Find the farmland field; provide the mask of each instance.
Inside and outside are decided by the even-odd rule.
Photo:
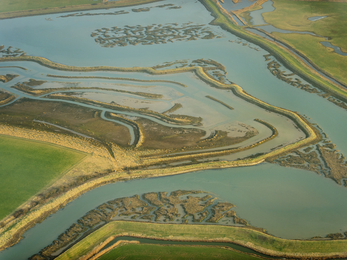
[[[64,148],[43,143],[0,135],[0,176],[1,180],[0,185],[0,194],[1,200],[0,209],[0,218],[2,219],[13,211],[19,206],[37,193],[44,187],[59,177],[72,166],[86,156],[85,154]]]

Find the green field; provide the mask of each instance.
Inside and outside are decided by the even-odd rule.
[[[178,246],[141,244],[126,244],[121,246],[117,247],[108,253],[99,258],[99,260],[129,259],[144,259],[142,260],[151,259],[226,259],[251,260],[262,259],[257,257],[217,247],[195,246]]]
[[[329,37],[329,42],[334,45],[340,47],[343,51],[347,52],[347,36],[345,28],[347,27],[347,3],[312,1],[298,1],[274,0],[274,6],[276,9],[272,12],[264,13],[263,15],[266,22],[280,29],[295,31],[308,31],[324,37]],[[320,44],[319,41],[328,41],[324,39],[308,35],[298,34],[275,34],[279,39],[283,39],[287,42],[291,44],[293,48],[297,49],[303,53],[315,64],[338,79],[347,84],[347,75],[343,72],[347,65],[347,57],[335,53]],[[307,19],[315,16],[327,16],[326,18],[315,21],[314,22]]]
[[[0,12],[10,12],[15,11],[30,10],[47,8],[60,7],[76,5],[89,4],[102,2],[102,0],[96,0],[98,1],[90,0],[48,0],[50,1],[44,0],[14,0],[16,1],[8,0],[2,0],[1,3]]]
[[[5,217],[55,179],[60,177],[63,172],[87,155],[70,149],[28,140],[0,135],[0,198],[0,220]]]

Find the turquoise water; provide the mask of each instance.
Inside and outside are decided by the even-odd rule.
[[[258,51],[239,44],[228,42],[238,38],[208,23],[214,19],[199,2],[179,0],[181,1],[165,1],[160,3],[172,3],[183,7],[178,9],[165,10],[153,7],[149,12],[132,13],[131,8],[111,9],[129,11],[129,14],[114,16],[90,16],[59,18],[60,14],[2,20],[0,22],[2,44],[22,49],[29,55],[43,56],[53,61],[69,65],[86,66],[106,65],[123,67],[142,66],[152,66],[165,62],[186,59],[212,59],[224,65],[228,72],[228,79],[239,85],[250,94],[273,105],[297,111],[319,125],[343,153],[347,156],[347,139],[344,132],[347,127],[347,112],[320,97],[295,88],[279,80],[269,72],[263,55],[268,53],[263,50]],[[89,210],[110,199],[153,191],[171,191],[179,189],[201,189],[213,193],[219,198],[235,204],[237,214],[248,221],[252,225],[265,228],[270,234],[287,238],[305,238],[337,232],[345,232],[347,228],[346,218],[347,210],[344,206],[347,196],[347,189],[311,172],[281,167],[275,165],[263,164],[259,166],[218,170],[211,170],[162,178],[138,180],[107,185],[91,191],[77,199],[66,207],[25,233],[25,239],[15,246],[0,253],[0,259],[23,259],[37,252],[52,241],[75,221]],[[223,37],[219,39],[191,41],[187,42],[107,48],[100,47],[90,35],[95,29],[114,26],[162,24],[175,22],[184,23],[205,24],[216,34]],[[17,80],[29,77],[39,77],[43,74],[74,75],[69,72],[52,71],[33,63],[25,62],[28,71],[10,68],[1,71],[8,73],[15,71],[22,74]],[[119,74],[110,72],[94,73],[103,76],[119,76]],[[0,65],[18,65],[18,62],[0,63]],[[110,12],[110,10],[87,11],[90,12]],[[144,6],[154,6],[158,4],[149,4]],[[45,20],[50,17],[52,21]]]

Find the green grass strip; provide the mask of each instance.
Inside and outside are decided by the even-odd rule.
[[[99,260],[129,259],[140,259],[144,260],[159,259],[187,259],[191,260],[196,259],[200,260],[207,259],[205,260],[214,259],[227,259],[250,260],[263,259],[258,257],[257,257],[230,250],[227,250],[220,247],[192,246],[172,246],[168,245],[164,246],[160,245],[142,244],[124,244],[126,245],[121,245],[110,252],[100,257]]]

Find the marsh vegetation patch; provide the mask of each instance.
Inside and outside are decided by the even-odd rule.
[[[316,94],[324,98],[338,106],[347,110],[347,103],[343,100],[327,90],[323,90],[312,85],[302,81],[298,77],[295,73],[288,72],[282,68],[283,66],[273,58],[271,54],[267,54],[263,56],[267,62],[267,67],[271,74],[275,76],[279,79],[283,81],[292,86],[313,94]]]
[[[71,135],[71,133],[51,125],[38,122],[38,121],[42,121],[61,126],[74,131],[94,138],[104,145],[111,141],[122,146],[127,146],[130,140],[130,135],[128,130],[125,126],[117,124],[113,122],[106,121],[100,118],[100,110],[83,107],[77,105],[58,102],[51,102],[47,101],[33,100],[23,98],[5,107],[0,108],[0,119],[3,123],[24,128],[35,129],[52,132],[61,132],[68,135]]]
[[[0,81],[3,81],[1,82],[6,83],[10,81],[19,75],[13,74],[7,74],[5,75],[0,75]]]
[[[186,41],[202,39],[208,39],[221,38],[221,36],[215,34],[208,26],[196,24],[187,23],[180,25],[176,23],[171,23],[163,25],[161,24],[156,25],[156,24],[145,26],[140,25],[134,26],[129,26],[127,25],[121,28],[116,26],[109,28],[101,28],[94,31],[91,35],[95,40],[95,42],[99,44],[103,47],[117,47],[115,46],[123,47],[129,45],[135,45],[140,44],[144,45],[161,44],[178,41]]]
[[[15,96],[7,92],[1,91],[0,89],[0,106],[3,105],[5,105],[10,102],[14,100],[15,98]]]
[[[0,48],[0,57],[15,57],[22,56],[26,55],[26,52],[18,48],[15,48],[11,46],[7,47],[7,48],[3,45],[1,45]]]

